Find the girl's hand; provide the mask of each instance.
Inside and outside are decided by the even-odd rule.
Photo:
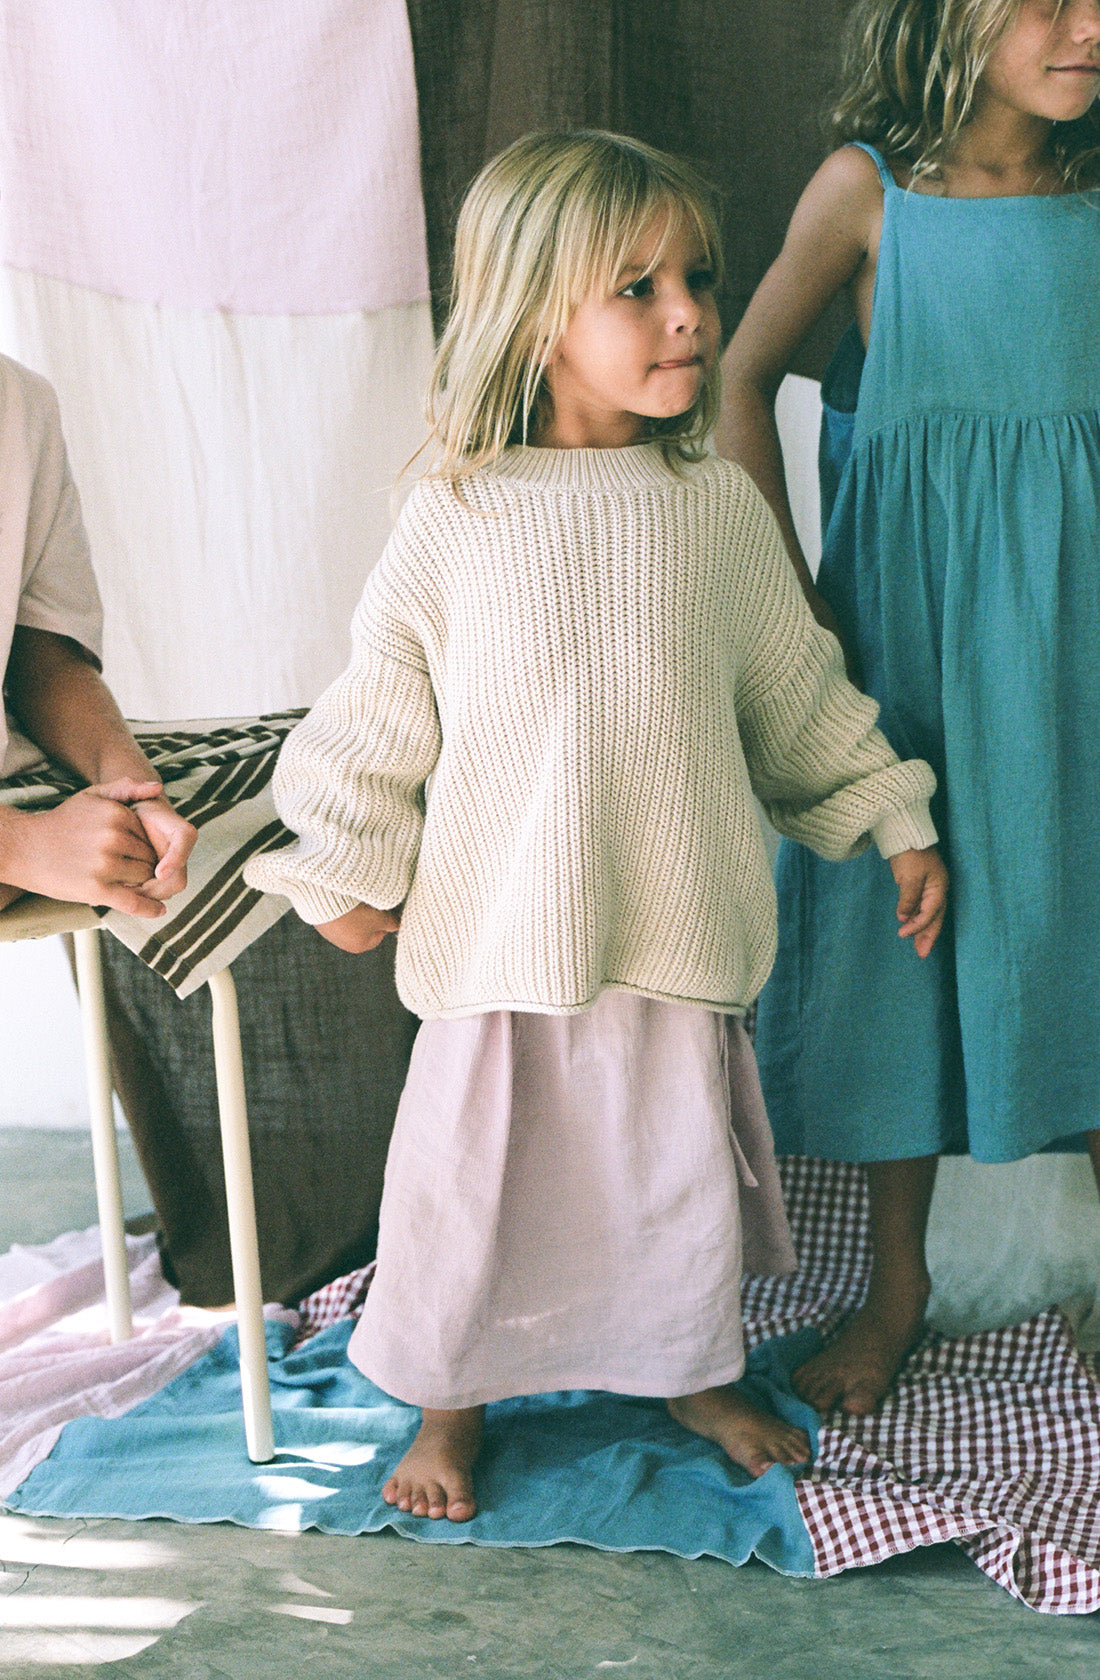
[[[917,955],[922,958],[928,955],[940,932],[945,914],[948,885],[948,872],[937,850],[930,848],[923,850],[907,850],[893,856],[888,860],[899,889],[897,915],[899,922],[899,937],[906,938],[912,937]]]
[[[376,948],[389,933],[397,933],[400,925],[400,916],[395,910],[383,911],[367,905],[360,905],[345,914],[326,923],[316,924],[317,931],[328,941],[343,950],[353,954],[361,954]]]

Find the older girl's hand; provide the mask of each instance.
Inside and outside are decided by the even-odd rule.
[[[895,855],[888,860],[899,889],[897,915],[899,923],[899,938],[913,938],[917,955],[923,959],[929,954],[941,930],[945,913],[948,888],[948,872],[937,850],[929,848],[922,850],[908,850]]]
[[[367,905],[360,905],[343,915],[328,922],[316,924],[317,930],[324,938],[342,950],[355,954],[361,954],[377,947],[386,936],[399,930],[401,916],[394,910],[382,911]]]

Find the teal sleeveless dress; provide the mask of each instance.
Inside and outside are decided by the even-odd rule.
[[[949,922],[925,962],[897,934],[894,879],[876,851],[839,866],[785,842],[778,863],[780,955],[760,1000],[756,1050],[778,1151],[847,1160],[884,1160],[949,1151],[1000,1162],[1050,1147],[1081,1147],[1081,1132],[1100,1126],[1100,194],[949,200],[900,190],[874,151],[886,196],[869,346],[849,335],[826,379],[821,459],[825,533],[818,587],[835,612],[860,683],[881,705],[880,726],[900,755],[926,758],[940,780],[932,809],[953,884]]]

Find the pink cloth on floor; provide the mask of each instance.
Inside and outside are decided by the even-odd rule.
[[[742,1264],[755,1272],[789,1272],[796,1266],[751,1045],[738,1020],[690,1007],[609,990],[584,1014],[568,1017],[506,1011],[424,1022],[416,1041],[387,1162],[376,1275],[348,1351],[354,1363],[384,1391],[419,1406],[460,1407],[527,1393],[583,1388],[668,1397],[735,1380],[745,1367],[738,1294]]]
[[[178,1293],[164,1281],[154,1236],[126,1237],[133,1321],[133,1337],[117,1344],[110,1341],[106,1311],[100,1231],[94,1226],[87,1231],[67,1233],[48,1244],[28,1249],[17,1245],[0,1257],[0,1498],[5,1499],[53,1449],[65,1425],[83,1416],[116,1417],[158,1392],[216,1345],[236,1315],[180,1305]],[[268,1306],[264,1316],[297,1323],[297,1314],[286,1308]]]
[[[0,1259],[0,1499],[11,1493],[53,1448],[65,1424],[82,1416],[115,1417],[157,1392],[212,1347],[224,1332],[227,1318],[180,1306],[178,1295],[164,1280],[153,1236],[126,1239],[134,1320],[133,1338],[114,1345],[109,1340],[103,1291],[103,1270],[99,1230],[68,1234],[38,1249],[14,1249]]]

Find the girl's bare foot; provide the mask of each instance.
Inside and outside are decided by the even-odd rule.
[[[730,1384],[667,1400],[667,1406],[673,1418],[689,1430],[720,1445],[730,1458],[756,1478],[776,1463],[791,1466],[807,1463],[811,1455],[809,1438],[804,1431],[761,1409],[745,1398]]]
[[[484,1406],[451,1410],[423,1408],[421,1427],[413,1443],[381,1490],[384,1501],[413,1516],[462,1522],[470,1520],[478,1511],[472,1484],[472,1468],[481,1444]]]
[[[848,1324],[830,1344],[794,1372],[792,1383],[797,1393],[822,1414],[838,1407],[852,1416],[876,1411],[922,1332],[929,1289],[927,1276],[912,1279],[908,1287],[898,1286],[887,1294],[873,1290]]]
[[[822,1414],[838,1407],[853,1416],[872,1412],[879,1406],[921,1333],[931,1285],[925,1258],[925,1234],[936,1174],[937,1156],[927,1156],[868,1163],[866,1167],[872,1260],[869,1288],[863,1305],[832,1343],[793,1373],[794,1389]]]

